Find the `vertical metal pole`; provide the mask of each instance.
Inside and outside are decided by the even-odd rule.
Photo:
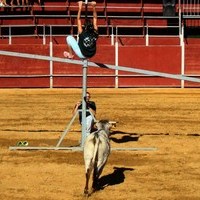
[[[46,38],[45,25],[43,25],[43,45],[46,45]]]
[[[88,6],[88,0],[85,0],[85,21],[87,18]]]
[[[83,73],[82,88],[82,132],[81,143],[81,147],[83,147],[86,136],[86,128],[87,130],[86,121],[86,103],[85,98],[86,100],[87,84],[87,72],[88,62],[86,58],[84,61],[83,59]]]
[[[182,24],[182,32],[181,36],[182,34],[181,44],[182,42],[181,47],[181,75],[183,75],[184,77],[185,73],[185,51],[184,36],[184,27]],[[184,85],[185,81],[183,80],[181,80],[181,88],[184,88]]]
[[[54,61],[50,60],[50,88],[53,88],[53,62]],[[53,50],[52,35],[52,28],[50,25],[50,57],[53,57]]]
[[[146,27],[146,46],[149,46],[149,39],[148,28],[148,24]]]
[[[89,60],[85,59],[83,61],[83,71],[82,88],[82,132],[81,143],[81,147],[83,147],[85,141],[86,135],[87,126],[86,125],[86,103],[85,98],[86,100],[87,84],[87,73],[88,61]],[[85,21],[87,18],[87,8],[88,0],[85,0]]]
[[[111,44],[113,47],[114,43],[114,29],[112,25],[112,29],[110,30],[112,30],[111,37]]]
[[[182,19],[181,14],[182,13],[181,6],[181,0],[179,0],[178,5],[179,10],[178,8],[179,14],[179,35],[181,38],[181,33],[182,29],[181,31],[182,26],[181,28],[182,23]],[[180,45],[181,45],[181,44],[180,43]]]
[[[12,35],[11,31],[11,27],[9,25],[9,45],[13,44],[12,43],[12,38],[11,33]]]
[[[193,5],[193,15],[196,15],[196,0],[194,0]]]
[[[118,30],[116,26],[116,34],[115,49],[115,66],[118,66],[119,60],[119,51],[118,36]],[[119,79],[118,74],[119,76],[119,72],[116,68],[115,73],[115,88],[118,88],[119,86]]]

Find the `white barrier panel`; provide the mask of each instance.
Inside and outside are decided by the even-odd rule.
[[[147,70],[137,69],[139,68],[134,68],[119,66],[112,65],[94,62],[88,62],[88,66],[111,69],[137,73],[142,74],[156,76],[174,79],[183,80],[192,82],[196,82],[200,83],[200,79],[198,78],[188,77],[188,76],[172,74],[159,72]],[[15,52],[5,51],[0,50],[0,55],[2,55],[18,57],[33,59],[36,59],[50,61],[68,63],[80,65],[82,66],[83,65],[83,61],[79,60],[74,60],[56,57],[54,57],[39,55],[34,54],[22,53]]]

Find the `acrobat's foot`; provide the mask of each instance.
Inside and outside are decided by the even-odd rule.
[[[69,59],[73,59],[74,57],[74,55],[71,55],[69,52],[65,51],[63,53],[64,57],[68,58]]]

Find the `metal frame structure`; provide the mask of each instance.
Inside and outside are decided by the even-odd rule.
[[[69,124],[63,133],[61,137],[56,146],[57,147],[11,147],[8,149],[13,150],[18,150],[22,149],[27,150],[51,150],[49,149],[54,150],[62,149],[69,150],[83,150],[83,147],[86,136],[86,103],[85,98],[86,100],[87,86],[87,75],[88,61],[89,60],[85,59],[81,62],[83,62],[83,71],[82,90],[82,130],[81,145],[78,147],[60,147],[60,145],[62,141],[67,133],[70,127],[77,115],[78,111],[76,113],[73,117]],[[87,10],[88,0],[85,0],[85,17],[87,20]],[[135,149],[129,148],[130,149],[122,148],[118,148],[115,150],[138,150],[138,148],[133,148]],[[51,54],[50,53],[49,61],[51,62],[53,61],[52,57],[53,58]],[[79,63],[80,65],[80,61],[79,62],[75,61],[75,62],[73,61],[74,64]],[[156,148],[148,148],[148,150],[153,150]],[[50,42],[50,46],[52,46],[52,42]],[[143,148],[143,150],[147,150],[147,148]],[[3,52],[0,52],[0,54],[3,54]],[[10,54],[8,53],[8,51],[6,55]],[[15,54],[11,54],[9,55],[13,55]],[[65,59],[68,60],[69,62],[69,59]],[[36,57],[35,57],[36,59],[38,58]],[[47,57],[46,59],[48,59]],[[19,54],[18,55],[19,57]]]
[[[182,81],[184,80],[194,82],[199,82],[200,84],[200,79],[191,77],[187,77],[183,75],[176,75],[167,73],[155,72],[156,71],[143,70],[135,68],[131,68],[119,66],[117,61],[115,66],[106,64],[90,62],[89,63],[87,59],[81,61],[75,60],[65,59],[54,57],[53,57],[51,53],[50,56],[35,55],[31,54],[13,52],[5,51],[0,51],[0,55],[14,56],[26,58],[45,60],[52,62],[52,61],[77,64],[80,65],[81,63],[83,67],[82,92],[82,130],[81,145],[78,147],[60,147],[60,145],[69,130],[70,127],[77,115],[78,111],[77,112],[73,117],[60,138],[56,146],[54,147],[18,147],[18,146],[8,148],[11,150],[57,150],[61,149],[66,150],[71,150],[78,151],[83,150],[83,146],[86,136],[86,104],[85,100],[87,89],[87,71],[88,65],[94,67],[106,68],[111,69],[125,71],[129,72],[133,72],[150,75],[158,76],[168,78],[177,79]],[[115,150],[155,150],[155,148],[115,148]],[[85,16],[87,19],[87,8],[88,0],[85,0]]]
[[[199,78],[187,77],[183,75],[178,75],[153,71],[139,69],[137,68],[131,68],[127,67],[110,65],[106,64],[90,62],[87,60],[79,61],[81,60],[73,60],[56,57],[47,56],[22,53],[15,52],[3,51],[0,50],[0,55],[2,55],[27,58],[32,59],[37,59],[49,61],[53,61],[67,63],[71,63],[79,65],[83,65],[83,83],[82,100],[83,104],[82,109],[82,131],[81,146],[77,147],[60,147],[60,144],[64,138],[71,125],[76,116],[76,114],[73,118],[68,126],[63,133],[63,134],[57,145],[53,147],[19,147],[17,146],[8,148],[11,150],[65,150],[82,151],[83,149],[83,145],[86,135],[85,137],[86,129],[86,108],[85,99],[87,88],[87,70],[88,66],[96,67],[100,68],[115,69],[123,71],[140,73],[143,74],[152,75],[162,77],[188,81],[200,83],[200,79]],[[124,150],[141,151],[139,150],[146,151],[152,151],[157,149],[155,148],[149,147],[151,148],[112,148],[112,150]]]
[[[60,145],[62,141],[67,133],[77,114],[73,117],[69,124],[64,131],[62,136],[61,137],[56,146],[48,147],[34,147],[28,146],[24,147],[14,146],[9,147],[10,150],[65,150],[82,151],[83,149],[83,144],[85,140],[86,134],[86,108],[85,99],[87,88],[87,70],[88,66],[103,68],[114,69],[131,72],[135,72],[145,74],[150,74],[158,76],[177,79],[181,80],[185,80],[195,82],[200,82],[200,79],[189,77],[185,77],[183,76],[164,73],[156,72],[134,68],[130,68],[126,67],[110,65],[99,63],[90,62],[87,60],[79,61],[81,60],[73,60],[55,57],[39,55],[30,54],[6,51],[1,51],[0,49],[0,55],[12,56],[16,57],[20,57],[32,59],[36,59],[49,61],[53,61],[67,63],[71,63],[84,66],[83,67],[83,83],[82,100],[83,104],[82,111],[82,132],[81,145],[77,147],[60,147]],[[142,151],[152,151],[157,149],[155,148],[149,147],[145,147],[143,148],[112,148],[112,150],[120,150],[125,151],[123,150]]]
[[[83,144],[85,140],[86,134],[86,104],[85,100],[87,88],[87,70],[88,66],[96,67],[105,68],[124,71],[137,73],[141,74],[150,75],[168,78],[177,79],[182,81],[187,81],[196,82],[200,83],[200,79],[186,76],[185,77],[182,69],[182,75],[178,75],[172,74],[153,71],[148,70],[144,70],[136,68],[131,68],[120,66],[118,66],[118,62],[116,61],[115,65],[111,65],[99,63],[90,62],[87,60],[81,60],[83,61],[76,60],[72,60],[55,57],[51,56],[54,55],[50,53],[50,56],[46,56],[30,54],[14,52],[4,51],[0,51],[0,55],[13,56],[14,56],[33,59],[37,59],[49,61],[52,63],[54,61],[56,62],[71,63],[84,66],[83,67],[83,71],[82,98],[82,130],[81,145],[78,147],[60,147],[60,145],[67,133],[70,127],[77,115],[77,113],[73,117],[60,138],[56,146],[52,147],[28,147],[30,146],[22,147],[11,147],[8,149],[13,150],[59,150],[59,149],[63,150],[67,150],[82,151],[83,149]],[[127,151],[134,150],[132,151],[140,150],[147,151],[154,150],[157,148],[114,148],[111,150],[129,150]],[[85,7],[86,11],[85,15],[87,18],[87,8],[88,0],[85,0]],[[182,38],[183,36],[183,30],[182,32]],[[52,47],[52,45],[50,42],[50,46]],[[183,38],[182,41],[183,43]],[[117,47],[116,50],[117,52]]]
[[[145,70],[137,68],[133,68],[121,66],[117,66],[113,65],[87,61],[87,65],[93,67],[110,69],[117,70],[115,69],[128,72],[138,73],[140,74],[151,75],[161,77],[174,79],[187,81],[200,83],[200,78],[196,78],[188,76],[182,75],[173,74],[160,72],[148,70]],[[54,57],[41,55],[35,54],[21,53],[8,51],[0,50],[0,55],[11,56],[15,57],[19,57],[31,59],[37,59],[41,60],[58,62],[74,64],[79,65],[83,65],[83,61],[77,60],[72,60],[58,57]]]

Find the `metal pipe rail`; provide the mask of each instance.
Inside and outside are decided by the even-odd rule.
[[[185,16],[199,16],[200,14],[200,0],[183,0],[182,3],[182,14]]]

